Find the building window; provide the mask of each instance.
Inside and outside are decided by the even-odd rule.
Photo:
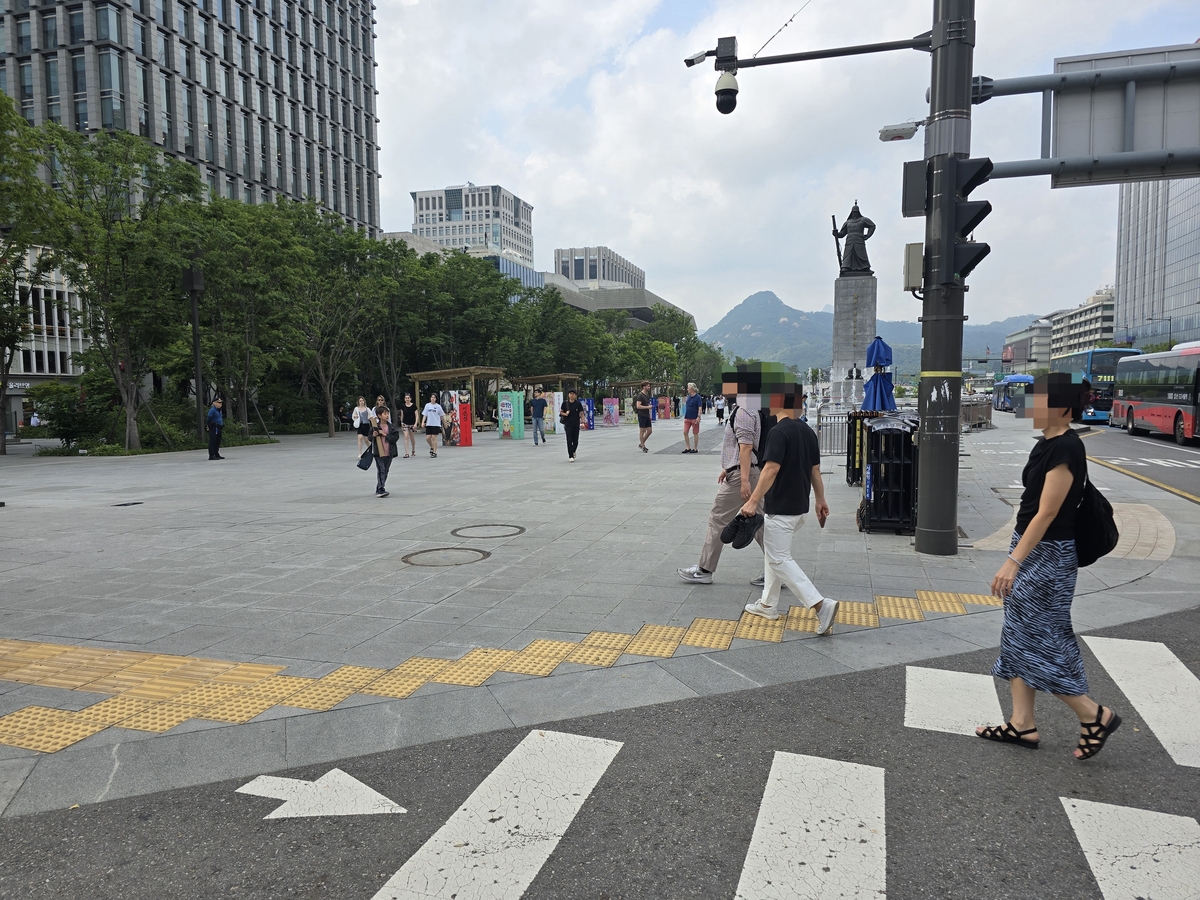
[[[84,14],[81,8],[69,12],[68,18],[71,44],[81,44],[84,40]]]
[[[42,50],[52,50],[58,46],[57,27],[57,16],[53,13],[44,13],[42,16],[42,29],[43,33]],[[0,47],[3,47],[3,41],[0,41]],[[0,37],[2,37],[2,31],[0,31]]]
[[[121,43],[120,17],[117,9],[111,6],[104,5],[96,7],[96,36],[97,40]]]
[[[204,133],[205,137],[204,158],[210,162],[216,162],[214,145],[215,141],[214,136],[215,123],[214,100],[206,95],[204,99]],[[215,186],[212,192],[215,196]]]
[[[123,106],[124,91],[123,72],[120,53],[111,49],[105,48],[98,52],[100,82],[101,126],[106,129],[125,129],[125,120]]]
[[[176,9],[176,31],[183,39],[192,40],[192,35],[190,25],[190,18],[187,7],[182,4],[177,4]]]
[[[138,106],[139,134],[143,137],[150,138],[149,120],[150,116],[149,101],[150,92],[149,85],[149,71],[146,63],[138,62],[135,69],[135,83],[138,96]]]
[[[168,75],[160,73],[160,89],[162,98],[161,117],[161,142],[164,147],[171,150],[175,149],[173,126],[174,104],[173,79]]]
[[[77,53],[71,56],[74,102],[74,124],[75,130],[82,133],[88,130],[88,122],[86,68],[84,53]]]
[[[32,49],[31,28],[30,18],[27,16],[16,20],[15,24],[16,44],[16,53],[30,53]]]
[[[156,36],[157,49],[156,56],[156,60],[159,66],[163,68],[172,68],[171,63],[171,52],[170,39],[165,31],[159,30]]]

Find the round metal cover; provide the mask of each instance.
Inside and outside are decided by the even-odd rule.
[[[472,548],[460,547],[444,547],[417,551],[402,557],[402,562],[415,566],[438,567],[448,567],[468,564],[484,560],[490,557],[490,552]]]
[[[450,531],[453,536],[462,538],[495,539],[514,537],[525,533],[526,529],[520,525],[502,524],[483,524],[479,525],[463,526]]]

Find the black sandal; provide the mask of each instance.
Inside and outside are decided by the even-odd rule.
[[[1028,740],[1022,736],[1037,732],[1037,727],[1017,732],[1011,722],[1007,722],[1002,726],[987,726],[981,732],[977,732],[977,737],[997,742],[1014,744],[1030,750],[1037,750],[1041,740]]]
[[[1117,729],[1121,723],[1121,718],[1113,710],[1109,723],[1105,726],[1102,721],[1105,707],[1099,705],[1096,720],[1091,723],[1081,723],[1082,733],[1079,740],[1078,748],[1082,754],[1074,758],[1081,761],[1089,759],[1099,753],[1108,739]]]

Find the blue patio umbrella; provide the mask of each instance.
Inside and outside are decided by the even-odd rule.
[[[874,369],[874,373],[864,386],[862,409],[884,411],[897,409],[894,398],[892,374],[883,370],[892,364],[892,350],[878,335],[867,348],[866,357],[866,365]]]

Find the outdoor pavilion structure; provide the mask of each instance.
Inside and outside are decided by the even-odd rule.
[[[553,374],[517,377],[510,377],[509,381],[514,388],[535,388],[539,387],[545,390],[554,388],[557,384],[557,390],[565,394],[569,390],[574,389],[578,391],[581,375],[577,373],[554,373]]]
[[[478,383],[483,380],[485,393],[491,391],[493,381],[497,391],[505,374],[503,369],[490,367],[465,367],[461,368],[408,373],[408,377],[412,380],[419,408],[424,400],[422,385],[440,384],[447,390],[461,390],[465,388],[469,391],[472,425],[474,429],[480,430],[485,427],[492,427],[494,423],[480,418],[477,413]]]

